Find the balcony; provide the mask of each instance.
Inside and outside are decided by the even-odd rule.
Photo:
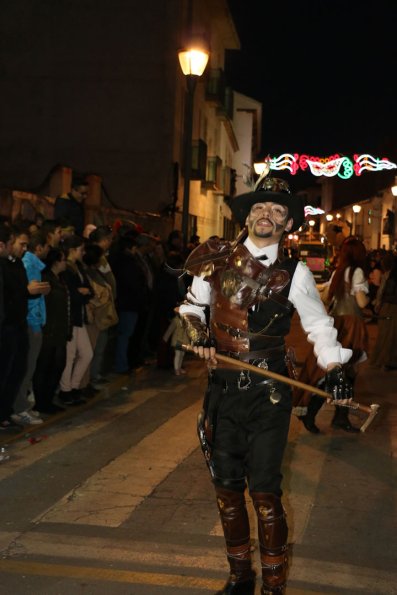
[[[231,121],[233,118],[233,114],[234,100],[233,91],[231,87],[226,86],[224,90],[224,95],[222,104],[217,107],[216,113],[218,117],[222,120],[227,120]]]
[[[190,180],[205,180],[206,176],[207,158],[207,144],[203,140],[199,139],[192,141],[192,154],[191,173]]]
[[[207,190],[211,190],[217,193],[223,194],[223,176],[222,159],[218,156],[211,156],[207,158],[207,168],[205,181],[202,183],[202,187]]]
[[[223,106],[225,101],[225,80],[224,73],[222,69],[210,69],[207,74],[207,78],[205,98],[207,102],[208,102],[215,107]]]

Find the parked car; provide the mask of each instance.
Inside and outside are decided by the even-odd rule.
[[[298,258],[307,265],[312,272],[317,283],[323,283],[327,281],[331,274],[330,267],[333,255],[333,249],[324,236],[320,236],[317,238],[302,238],[298,244]]]

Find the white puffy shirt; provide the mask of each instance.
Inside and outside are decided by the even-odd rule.
[[[318,365],[325,369],[332,363],[345,363],[351,358],[352,350],[343,348],[337,340],[337,332],[333,325],[333,318],[328,315],[321,300],[311,271],[302,262],[298,262],[292,281],[288,298],[292,303],[299,314],[302,326],[307,335],[308,339],[313,345]],[[182,304],[179,309],[179,314],[190,314],[198,316],[205,323],[204,309],[210,302],[211,285],[202,278],[195,276],[187,296],[190,303]],[[267,260],[262,263],[267,267],[276,261],[278,252],[278,243],[259,249],[248,237],[243,244],[255,258],[266,254]]]

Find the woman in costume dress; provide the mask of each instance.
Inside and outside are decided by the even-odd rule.
[[[353,354],[348,366],[348,373],[353,381],[357,373],[357,365],[367,359],[368,341],[367,329],[361,311],[367,306],[369,289],[365,273],[366,248],[361,241],[353,237],[349,237],[342,243],[337,266],[325,290],[328,296],[324,300],[328,305],[328,312],[333,316],[335,321],[334,325],[338,332],[338,340],[343,347],[352,349]],[[294,406],[296,412],[308,431],[318,434],[319,430],[315,423],[315,417],[325,399],[297,388],[294,393]],[[325,372],[317,366],[315,354],[311,351],[305,363],[299,376],[299,380],[313,386],[321,386],[324,380]],[[331,426],[350,432],[359,431],[349,421],[347,408],[342,406],[336,406]]]

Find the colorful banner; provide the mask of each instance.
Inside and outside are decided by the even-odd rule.
[[[264,161],[270,163],[270,170],[289,170],[293,176],[300,170],[304,171],[308,168],[312,174],[318,177],[321,176],[332,177],[337,175],[343,179],[347,179],[355,175],[360,176],[363,171],[374,171],[389,170],[397,168],[396,164],[391,162],[386,158],[377,158],[367,154],[358,155],[354,154],[353,159],[337,154],[326,157],[321,157],[311,156],[304,154],[300,155],[297,153],[286,153],[274,158],[267,157]]]

